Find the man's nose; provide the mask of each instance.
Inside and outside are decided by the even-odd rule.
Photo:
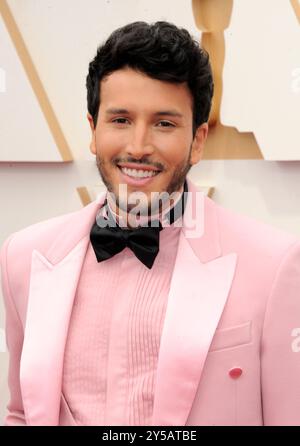
[[[143,123],[132,126],[132,130],[126,149],[127,154],[137,158],[143,157],[143,156],[152,154],[154,150],[153,145],[151,141],[151,132],[148,127]]]

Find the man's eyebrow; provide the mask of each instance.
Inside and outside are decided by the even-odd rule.
[[[163,111],[158,111],[153,114],[156,116],[171,116],[178,117],[182,118],[183,116],[182,114],[175,110],[161,110]],[[129,110],[122,108],[108,108],[105,113],[108,115],[121,114],[128,114],[130,113]]]
[[[126,109],[120,108],[110,108],[108,109],[107,109],[105,113],[108,114],[120,114],[125,113],[123,114],[127,114],[130,112]]]
[[[175,110],[162,110],[164,111],[159,111],[154,114],[157,116],[171,116],[178,117],[182,118],[183,116],[182,114]]]

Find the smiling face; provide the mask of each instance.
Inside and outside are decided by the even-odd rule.
[[[144,74],[127,67],[113,72],[101,81],[101,97],[96,128],[94,128],[93,119],[88,112],[88,118],[92,131],[91,152],[96,155],[97,166],[102,179],[108,190],[114,194],[117,206],[125,210],[127,205],[119,194],[119,186],[126,184],[128,197],[131,193],[142,192],[146,194],[149,207],[151,202],[151,192],[167,192],[171,194],[182,189],[186,175],[191,166],[200,160],[208,130],[206,122],[198,128],[194,140],[192,134],[193,112],[193,100],[188,87],[184,84],[176,84],[151,78]]]

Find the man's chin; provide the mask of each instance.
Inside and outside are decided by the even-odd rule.
[[[118,208],[125,212],[129,213],[134,211],[139,213],[142,216],[148,216],[151,212],[152,211],[153,213],[153,203],[151,206],[151,202],[150,198],[149,200],[145,198],[141,200],[137,197],[138,193],[135,193],[131,195],[129,194],[128,200],[121,200],[119,197],[117,200],[117,204]]]
[[[173,187],[179,182],[171,178],[171,182],[167,182],[167,184],[161,184],[161,181],[153,182],[153,187],[149,188],[135,186],[124,183],[120,183],[120,178],[116,178],[116,183],[106,181],[105,184],[110,186],[108,190],[110,194],[110,202],[122,211],[127,213],[132,211],[134,208],[134,211],[146,216],[152,214],[156,214],[163,208],[172,204],[172,199],[177,197],[177,190],[173,192]],[[168,192],[171,186],[172,192]]]

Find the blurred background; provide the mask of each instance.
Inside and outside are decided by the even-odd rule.
[[[39,221],[79,209],[95,198],[103,188],[93,157],[89,150],[90,130],[87,118],[86,92],[85,81],[90,60],[94,57],[97,47],[116,28],[136,20],[151,22],[165,20],[187,29],[210,54],[215,80],[215,96],[209,124],[209,135],[203,160],[189,172],[189,177],[219,204],[300,236],[300,0],[151,0],[0,0],[0,199],[1,209],[0,232],[0,247],[9,234]],[[5,346],[4,327],[5,319],[0,290],[0,424],[2,424],[8,399],[7,378],[8,355]]]

